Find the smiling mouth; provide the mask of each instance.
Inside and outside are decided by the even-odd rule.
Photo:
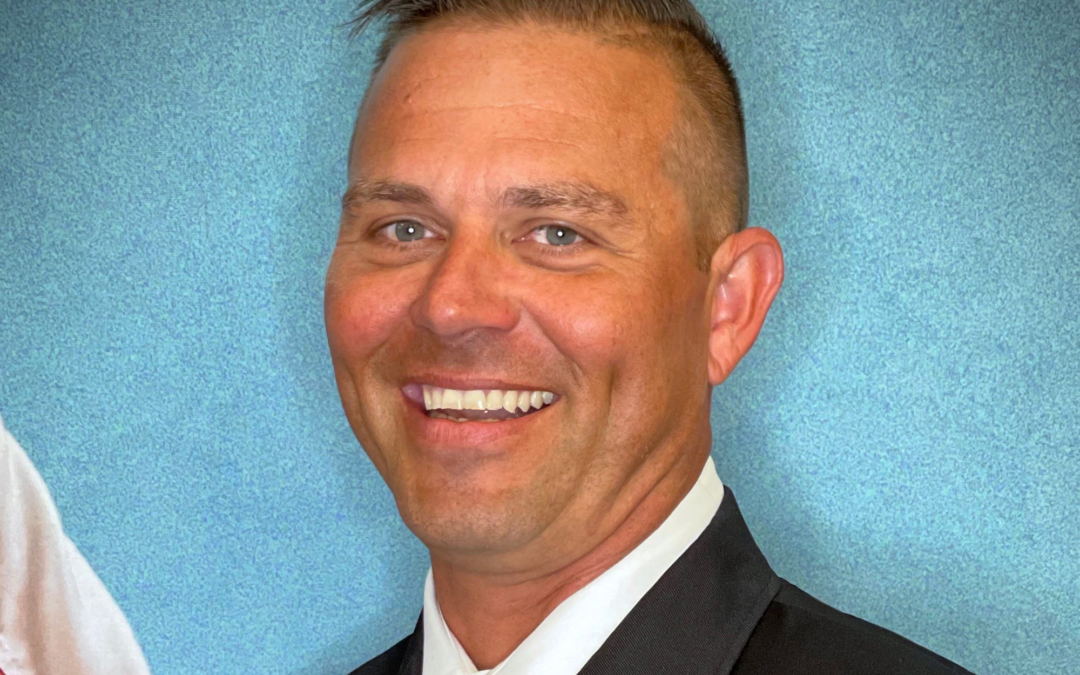
[[[428,418],[441,419],[457,422],[498,422],[516,419],[532,414],[554,403],[558,398],[554,393],[545,391],[511,390],[457,390],[420,384],[418,393],[415,388],[406,388],[406,396],[421,404]]]

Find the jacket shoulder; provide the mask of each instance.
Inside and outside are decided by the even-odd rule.
[[[350,675],[396,675],[400,672],[412,635],[405,638],[381,654],[372,659],[350,673]]]
[[[733,670],[731,675],[762,675],[779,673],[794,675],[971,675],[967,670],[897,634],[828,606],[784,580],[781,588],[755,628]]]

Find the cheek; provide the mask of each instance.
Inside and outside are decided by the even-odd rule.
[[[335,255],[327,275],[324,310],[329,347],[333,357],[353,369],[365,361],[378,346],[386,342],[407,314],[415,295],[412,291],[412,284],[397,270],[361,271],[350,268],[348,261]]]
[[[530,311],[556,347],[578,367],[578,374],[585,380],[582,384],[591,389],[598,387],[610,388],[646,363],[656,338],[657,304],[650,294],[619,275],[611,275],[603,278],[574,278],[534,288]]]
[[[672,393],[686,388],[694,379],[694,369],[705,364],[700,314],[703,310],[698,295],[699,280],[688,276],[645,274],[627,274],[598,279],[568,280],[557,287],[535,287],[531,311],[555,346],[577,366],[576,371],[593,414],[608,414],[621,425],[633,419],[631,426],[648,425],[673,411],[664,409],[668,401],[681,400]]]

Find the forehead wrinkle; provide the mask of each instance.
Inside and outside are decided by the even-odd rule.
[[[484,110],[508,111],[518,109],[549,114],[578,122],[572,129],[561,128],[549,129],[550,133],[534,133],[541,127],[548,129],[551,125],[550,120],[539,119],[522,127],[524,120],[508,124],[504,121],[491,130],[491,141],[510,141],[517,140],[549,143],[580,148],[582,143],[564,140],[568,135],[577,135],[586,138],[594,138],[606,131],[611,132],[611,116],[605,119],[532,104],[509,104],[505,105],[444,106],[402,110],[391,115],[367,113],[358,117],[350,145],[350,160],[355,151],[369,140],[375,140],[384,135],[397,135],[396,142],[436,141],[440,142],[450,140],[445,133],[432,132],[447,123],[447,115],[476,112]],[[619,128],[616,136],[618,142],[637,141],[653,135],[643,130]]]
[[[420,117],[427,115],[461,112],[470,112],[488,110],[494,110],[498,111],[520,109],[562,116],[581,121],[587,121],[597,125],[606,126],[610,124],[610,116],[605,118],[574,113],[557,107],[550,107],[536,103],[512,103],[464,105],[452,105],[418,106],[410,102],[415,109],[396,112],[394,117],[398,120],[403,118]]]
[[[605,39],[607,31],[578,30],[566,25],[532,21],[500,23],[437,20],[421,28],[404,34],[377,73],[376,82],[386,95],[413,103],[424,99],[434,104],[435,109],[450,109],[439,104],[445,101],[453,105],[456,93],[463,91],[477,93],[479,87],[496,97],[505,91],[504,80],[527,77],[535,82],[557,83],[553,98],[548,101],[525,100],[492,107],[522,106],[566,114],[547,106],[563,103],[569,94],[573,99],[583,96],[609,111],[605,115],[589,116],[590,121],[607,126],[614,107],[621,110],[629,103],[631,108],[640,110],[642,81],[646,80],[663,90],[676,89],[678,84],[668,60],[637,44],[613,43]],[[598,59],[618,63],[620,73],[608,73],[593,62]],[[446,71],[447,59],[454,62],[463,60],[473,65]],[[670,92],[653,91],[661,98],[671,100]],[[555,59],[545,58],[551,50],[557,51]],[[591,53],[577,53],[587,47]]]
[[[493,140],[500,141],[509,141],[536,142],[548,144],[562,145],[577,149],[582,149],[580,144],[558,139],[536,136],[537,137],[519,136],[500,136]]]

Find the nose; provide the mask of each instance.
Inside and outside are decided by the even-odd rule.
[[[509,281],[495,243],[485,238],[471,239],[463,237],[452,237],[428,280],[424,291],[411,308],[412,319],[417,324],[442,337],[452,337],[478,329],[509,331],[515,327],[520,317],[520,310],[510,293]]]

